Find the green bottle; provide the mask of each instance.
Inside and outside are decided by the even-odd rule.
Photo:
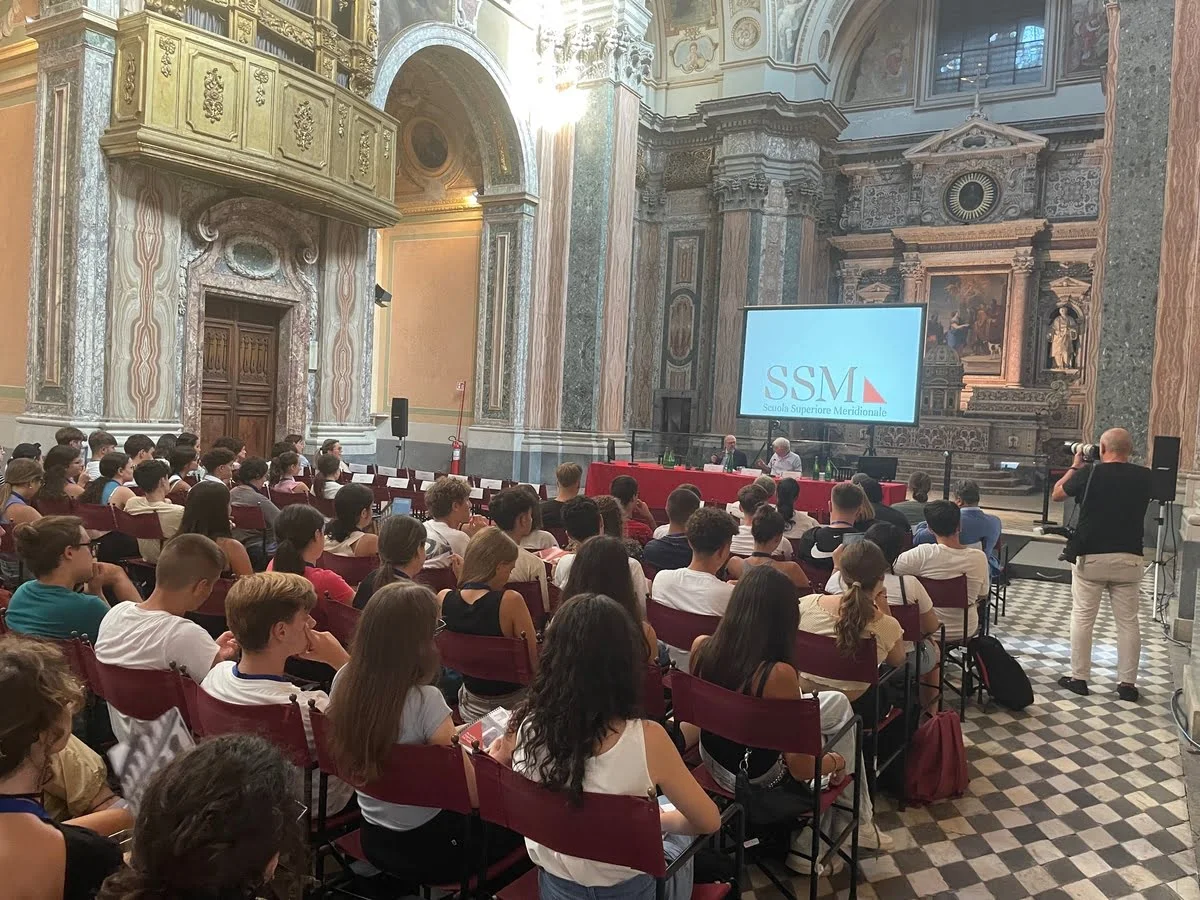
[[[834,469],[831,459],[827,459],[826,464],[826,478],[829,482],[834,480]]]
[[[821,480],[819,464],[819,456],[814,455],[812,467],[812,478],[815,482]]]
[[[733,453],[727,451],[725,461],[724,468],[727,473],[731,473],[735,470]]]

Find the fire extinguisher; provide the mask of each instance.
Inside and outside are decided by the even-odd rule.
[[[450,474],[462,474],[463,461],[466,445],[461,439],[463,419],[465,407],[465,392],[466,384],[464,380],[457,383],[457,391],[460,396],[460,409],[456,434],[450,437],[452,451],[450,469]]]

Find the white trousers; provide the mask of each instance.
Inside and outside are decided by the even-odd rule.
[[[1072,582],[1073,605],[1071,623],[1072,678],[1087,681],[1090,675],[1094,626],[1103,592],[1108,590],[1117,633],[1119,683],[1135,684],[1140,656],[1140,630],[1138,618],[1143,562],[1141,555],[1123,553],[1082,555],[1073,567]]]

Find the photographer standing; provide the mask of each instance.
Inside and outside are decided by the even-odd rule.
[[[1129,463],[1134,447],[1128,431],[1117,428],[1103,432],[1099,447],[1099,462],[1090,464],[1081,451],[1076,454],[1072,467],[1054,487],[1052,498],[1059,503],[1071,495],[1079,503],[1077,532],[1068,545],[1078,555],[1072,570],[1073,609],[1071,623],[1072,673],[1059,679],[1059,685],[1082,696],[1089,693],[1087,682],[1090,674],[1093,630],[1102,594],[1108,588],[1117,632],[1119,699],[1136,702],[1139,693],[1135,685],[1140,653],[1139,600],[1143,566],[1143,539],[1144,519],[1151,493],[1151,470]]]

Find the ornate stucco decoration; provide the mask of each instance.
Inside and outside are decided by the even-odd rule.
[[[748,176],[732,177],[722,177],[715,180],[711,190],[718,200],[722,211],[762,209],[765,203],[770,183],[764,175],[757,173]]]
[[[537,40],[537,52],[545,59],[553,59],[558,84],[578,84],[609,79],[638,89],[650,75],[653,56],[653,45],[641,38],[630,25],[621,22],[598,27],[588,24],[569,28],[561,33],[549,28],[540,29]]]

